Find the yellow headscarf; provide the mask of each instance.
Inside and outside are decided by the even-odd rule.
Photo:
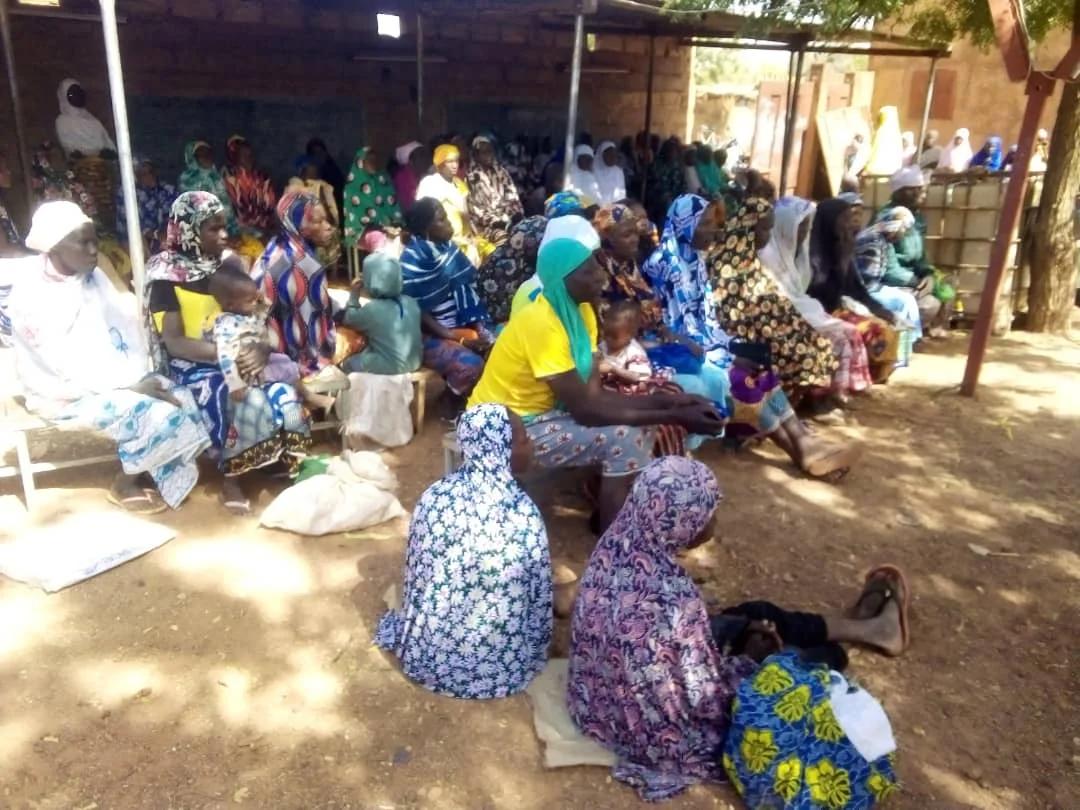
[[[440,166],[448,161],[460,158],[460,153],[457,147],[451,144],[444,144],[436,147],[433,158],[433,162],[436,167]]]

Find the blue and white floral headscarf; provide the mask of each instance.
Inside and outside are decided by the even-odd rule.
[[[514,479],[510,469],[512,427],[505,406],[489,403],[465,411],[456,431],[465,462],[459,470],[435,483],[422,495],[414,510],[407,547],[402,608],[383,615],[375,638],[377,644],[396,653],[407,676],[435,693],[463,698],[484,699],[509,696],[523,690],[545,666],[552,629],[551,572],[547,534],[539,510]]]
[[[711,304],[712,298],[706,265],[701,252],[692,246],[695,231],[710,203],[699,195],[685,194],[676,198],[669,208],[660,245],[643,265],[642,270],[657,292],[663,307],[665,325],[675,333],[692,339],[707,350],[727,345],[729,339],[720,328]]]

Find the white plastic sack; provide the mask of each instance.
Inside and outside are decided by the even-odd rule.
[[[566,704],[568,669],[568,660],[552,658],[525,690],[532,702],[534,725],[538,737],[545,745],[544,765],[548,768],[570,767],[580,765],[614,766],[617,760],[615,754],[581,733],[575,726]]]
[[[162,545],[175,537],[175,531],[166,526],[145,520],[125,512],[104,510],[67,515],[45,527],[21,531],[18,538],[0,545],[0,573],[13,579],[37,586],[48,592],[54,592],[106,571]]]
[[[413,426],[410,407],[413,399],[413,387],[408,374],[392,375],[381,375],[355,372],[349,374],[350,388],[342,392],[337,401],[337,414],[343,424],[346,436],[367,438],[387,447],[396,447],[406,445],[413,437]]]
[[[837,723],[862,757],[868,762],[872,762],[896,750],[896,744],[888,717],[880,703],[864,689],[849,683],[843,675],[833,670],[830,701]]]
[[[327,474],[313,476],[286,489],[266,508],[260,519],[261,525],[313,536],[362,530],[404,515],[405,511],[392,491],[397,485],[396,477],[377,454],[369,452],[346,452],[344,458],[330,460]]]

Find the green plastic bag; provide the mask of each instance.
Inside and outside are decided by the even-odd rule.
[[[294,481],[298,483],[314,476],[326,474],[331,456],[325,454],[321,455],[313,456],[308,457],[301,461]]]
[[[936,298],[944,303],[948,303],[952,301],[956,298],[956,290],[947,280],[946,274],[935,269],[934,274],[934,283],[933,294]]]

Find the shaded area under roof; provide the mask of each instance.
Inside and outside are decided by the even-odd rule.
[[[812,50],[859,47],[859,52],[873,53],[880,49],[895,55],[928,56],[947,56],[950,47],[889,32],[858,29],[820,37],[813,26],[771,23],[766,27],[756,26],[751,18],[723,11],[694,11],[665,9],[663,0],[414,0],[395,4],[402,8],[438,17],[481,17],[496,21],[501,18],[531,16],[547,29],[573,31],[573,15],[584,12],[587,32],[628,36],[659,36],[676,38],[689,45],[791,50],[801,45]]]

